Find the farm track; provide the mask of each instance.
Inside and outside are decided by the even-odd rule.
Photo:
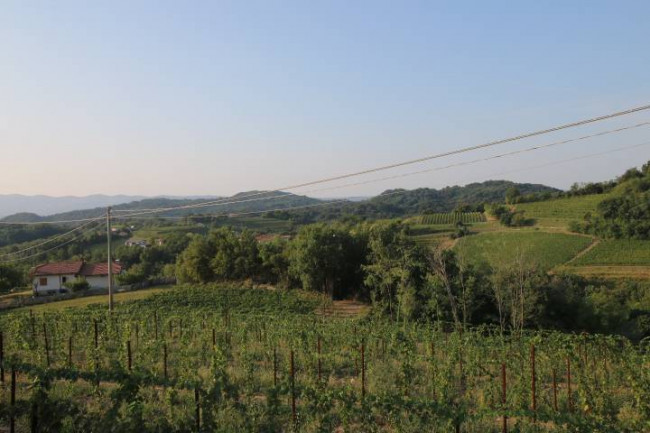
[[[360,302],[352,300],[343,300],[339,301],[333,301],[331,305],[322,310],[318,309],[315,313],[319,316],[338,318],[353,318],[365,315],[369,312],[371,306]]]
[[[637,266],[615,265],[595,266],[577,266],[561,267],[557,269],[557,271],[561,270],[585,277],[596,277],[616,279],[650,279],[650,266]]]
[[[592,243],[585,248],[577,254],[571,259],[567,262],[566,261],[565,265],[570,265],[570,264],[586,254],[598,245],[600,244],[600,240],[596,238],[594,238]]]

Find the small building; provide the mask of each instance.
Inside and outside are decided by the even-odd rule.
[[[83,261],[76,261],[72,262],[60,262],[43,264],[36,267],[32,272],[34,293],[39,294],[55,293],[64,287],[65,283],[70,282],[78,278],[84,278],[89,284],[91,288],[107,288],[108,284],[108,263],[87,263]],[[113,262],[112,269],[113,276],[121,273],[122,269],[121,265]]]
[[[125,246],[129,247],[133,247],[137,246],[138,247],[145,248],[149,247],[149,245],[148,241],[140,239],[130,239],[126,241],[125,242]]]

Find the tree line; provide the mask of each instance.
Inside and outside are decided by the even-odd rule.
[[[254,233],[249,231],[237,232],[228,228],[213,230],[207,236],[193,235],[186,248],[179,255],[175,265],[175,275],[180,283],[198,284],[244,280],[286,288],[299,288],[323,293],[335,299],[354,298],[372,303],[374,313],[384,315],[396,321],[441,321],[457,328],[484,324],[496,326],[505,331],[527,328],[551,328],[570,331],[605,332],[623,333],[631,338],[640,338],[650,335],[650,297],[647,286],[640,283],[621,283],[587,280],[578,276],[546,274],[537,267],[532,258],[521,252],[512,263],[493,266],[483,263],[470,263],[455,250],[422,247],[411,239],[408,226],[397,222],[377,222],[356,224],[324,223],[302,226],[293,239],[277,238],[269,242],[257,242]]]
[[[570,227],[573,231],[596,235],[605,238],[641,239],[646,240],[650,239],[650,161],[639,169],[634,168],[626,171],[617,181],[610,191],[609,197],[599,203],[595,212],[586,214],[582,221],[573,222]]]

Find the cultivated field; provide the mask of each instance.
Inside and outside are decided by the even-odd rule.
[[[587,195],[537,202],[516,204],[516,209],[525,211],[526,217],[535,219],[537,224],[543,226],[559,226],[566,227],[571,220],[581,220],[587,212],[592,212],[596,210],[598,204],[608,196],[606,195]]]
[[[564,263],[571,259],[592,242],[590,237],[561,233],[552,233],[524,230],[519,231],[511,230],[509,231],[489,232],[468,236],[460,239],[455,247],[457,252],[463,256],[471,263],[485,262],[491,265],[496,266],[512,263],[518,256],[522,256],[528,264],[534,263],[542,269],[547,270]]]
[[[621,239],[619,240],[603,240],[585,254],[577,258],[572,264],[576,266],[609,265],[625,265],[632,266],[636,265],[645,266],[650,266],[650,241],[640,240],[631,240]]]
[[[454,224],[460,221],[466,224],[484,222],[487,220],[483,212],[450,212],[448,213],[438,213],[428,214],[420,216],[418,222],[421,224],[431,225],[446,224]]]
[[[176,288],[142,300],[119,304],[113,315],[98,307],[39,313],[19,312],[0,316],[4,339],[4,385],[0,390],[0,429],[14,419],[19,432],[35,427],[57,432],[80,431],[193,431],[218,432],[262,431],[483,432],[496,431],[505,423],[511,431],[531,432],[643,431],[649,420],[647,406],[650,396],[650,358],[625,340],[617,337],[583,336],[535,332],[507,337],[487,328],[459,333],[450,331],[441,324],[404,324],[371,319],[337,319],[317,313],[327,311],[331,303],[314,294],[256,289],[229,289],[213,286],[201,288]],[[15,374],[15,403],[11,404],[11,381]]]

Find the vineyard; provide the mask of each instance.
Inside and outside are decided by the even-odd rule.
[[[616,239],[604,240],[600,242],[592,249],[572,263],[577,266],[584,265],[607,265],[650,266],[650,241],[640,240]]]
[[[481,212],[450,212],[448,213],[441,213],[425,214],[420,217],[418,222],[421,224],[433,225],[452,224],[459,222],[466,224],[485,222],[487,217]]]
[[[538,225],[555,225],[566,226],[570,221],[574,220],[578,221],[582,220],[585,214],[589,212],[595,212],[599,203],[608,197],[604,194],[598,195],[590,195],[573,197],[527,203],[520,203],[516,205],[516,211],[525,211],[525,217],[534,219]]]
[[[497,265],[505,263],[511,263],[516,260],[518,256],[523,256],[527,262],[534,264],[541,269],[547,270],[567,262],[592,242],[591,238],[582,236],[560,233],[553,233],[534,231],[512,231],[504,232],[482,233],[474,236],[470,236],[460,239],[456,247],[456,251],[464,256],[471,263],[485,262],[492,265]]]
[[[98,307],[39,314],[26,311],[0,316],[2,369],[0,428],[18,432],[26,431],[251,432],[269,431],[468,432],[512,431],[527,432],[637,432],[650,430],[650,355],[622,338],[540,332],[503,336],[489,327],[452,333],[444,324],[395,323],[379,319],[328,319],[318,313],[329,304],[321,297],[297,292],[206,287],[172,289],[143,300],[121,303],[112,315]]]

